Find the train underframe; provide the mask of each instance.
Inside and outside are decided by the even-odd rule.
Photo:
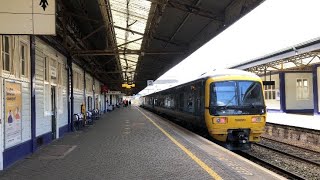
[[[251,148],[251,144],[249,140],[250,136],[250,129],[228,129],[227,134],[228,132],[226,141],[224,145],[227,149],[232,150],[247,150]]]

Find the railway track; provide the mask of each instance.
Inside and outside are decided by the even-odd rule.
[[[316,151],[297,146],[282,142],[272,139],[263,137],[259,143],[252,144],[252,149],[247,151],[240,151],[238,154],[269,169],[281,175],[290,179],[316,179],[319,177],[320,161],[320,153]]]
[[[319,166],[320,166],[320,153],[316,151],[311,150],[304,148],[289,144],[278,141],[268,138],[263,137],[261,142],[260,143],[256,143],[255,145],[269,149],[283,154],[287,156],[289,156],[293,158],[298,159],[307,163],[313,164]]]
[[[265,160],[257,156],[245,151],[240,151],[236,153],[238,154],[266,168],[289,179],[297,179],[299,180],[306,179],[306,178],[296,173],[289,171],[284,168],[282,168]]]

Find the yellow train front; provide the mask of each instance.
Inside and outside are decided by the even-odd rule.
[[[176,120],[189,127],[206,130],[218,143],[232,150],[238,150],[249,149],[251,142],[258,142],[264,130],[266,119],[266,109],[264,99],[262,81],[257,75],[247,72],[239,70],[233,70],[227,69],[225,70],[215,71],[204,75],[193,81],[155,93],[143,97],[142,106],[157,113],[163,114]]]
[[[245,72],[240,73],[240,70],[239,73],[227,74],[223,74],[216,76],[210,77],[206,80],[205,89],[205,118],[206,126],[210,135],[216,140],[222,143],[227,148],[232,150],[249,149],[251,142],[257,142],[260,140],[260,136],[264,131],[266,119],[266,110],[263,93],[263,88],[261,79],[257,76],[253,74]]]

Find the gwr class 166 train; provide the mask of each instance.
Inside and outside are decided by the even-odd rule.
[[[219,143],[231,150],[238,150],[249,149],[252,142],[256,142],[260,141],[260,136],[264,131],[266,120],[266,108],[264,98],[262,80],[256,75],[245,71],[229,69],[212,72],[190,82],[142,97],[142,107],[146,108],[151,110],[174,118],[186,124],[202,129],[206,129],[211,137]]]

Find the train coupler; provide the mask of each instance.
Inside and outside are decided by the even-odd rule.
[[[227,141],[235,144],[245,144],[249,143],[249,141],[250,129],[230,129],[228,130]]]

